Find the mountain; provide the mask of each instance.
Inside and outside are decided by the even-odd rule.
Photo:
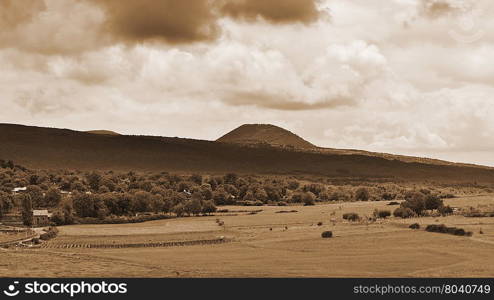
[[[94,134],[65,129],[47,128],[5,124],[0,124],[0,159],[9,160],[32,169],[68,169],[93,170],[136,171],[164,171],[180,173],[219,173],[234,172],[242,174],[303,174],[332,177],[353,178],[372,178],[388,180],[433,180],[437,182],[490,183],[494,182],[494,168],[447,163],[433,163],[413,161],[409,162],[398,159],[351,153],[342,154],[317,150],[298,150],[275,147],[252,147],[239,144],[178,138],[147,136],[107,135]]]
[[[87,131],[85,132],[93,134],[108,135],[121,135],[118,133],[113,131],[105,130],[92,130],[91,131]]]
[[[281,147],[290,147],[302,149],[306,149],[315,148],[315,146],[297,135],[287,130],[274,125],[266,124],[245,124],[235,129],[221,137],[217,140],[218,142],[242,144],[247,145],[260,145],[264,144]]]

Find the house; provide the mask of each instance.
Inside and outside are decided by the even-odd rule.
[[[33,226],[46,226],[50,224],[50,219],[52,214],[47,211],[49,210],[33,210]]]
[[[14,195],[20,193],[26,192],[27,191],[27,187],[17,187],[13,189],[12,192]]]

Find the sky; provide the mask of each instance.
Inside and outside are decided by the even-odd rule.
[[[212,140],[245,123],[270,123],[286,128],[318,146],[356,149],[435,158],[494,166],[494,3],[489,0],[157,0],[124,1],[113,0],[0,0],[0,122],[83,130],[104,129],[126,134],[173,136]]]

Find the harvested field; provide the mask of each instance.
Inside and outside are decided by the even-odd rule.
[[[412,277],[493,277],[494,267],[490,262],[494,261],[494,218],[469,218],[459,215],[402,219],[392,217],[374,222],[365,221],[375,209],[386,209],[388,201],[377,202],[350,202],[296,207],[297,213],[278,213],[279,207],[266,206],[256,214],[248,214],[249,208],[241,207],[224,207],[230,211],[248,210],[236,216],[223,215],[162,220],[136,224],[88,225],[61,226],[59,235],[39,249],[23,249],[3,251],[0,257],[0,276],[19,276],[160,277]],[[456,207],[487,205],[494,202],[493,196],[446,199],[446,204]],[[430,224],[444,224],[449,227],[459,227],[474,233],[471,237],[431,233],[424,230]],[[341,218],[344,213],[357,213],[363,220],[350,222]],[[331,231],[334,236],[326,240],[320,236],[325,231]],[[420,229],[411,231],[407,226],[418,222]],[[219,240],[221,235],[229,242],[206,242]],[[225,225],[218,226],[216,218]]]

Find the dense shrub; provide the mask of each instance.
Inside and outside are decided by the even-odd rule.
[[[373,216],[376,218],[386,218],[390,216],[391,216],[391,211],[387,210],[380,210],[376,209],[375,211],[374,209]]]
[[[405,197],[406,201],[401,204],[402,207],[411,209],[413,211],[418,215],[421,215],[424,210],[426,209],[425,202],[425,196],[423,193],[419,192],[414,192],[407,194]]]
[[[443,206],[443,202],[437,195],[429,194],[425,197],[425,209],[430,210],[438,209],[439,207]]]
[[[55,227],[49,227],[47,231],[46,232],[41,234],[40,237],[41,240],[45,240],[45,241],[53,238],[56,237],[58,233],[58,229]]]
[[[429,232],[433,232],[449,234],[460,236],[471,236],[473,232],[467,232],[463,229],[462,228],[450,227],[445,226],[444,224],[438,225],[432,224],[434,225],[428,225],[425,230]]]
[[[322,238],[332,238],[333,234],[332,231],[325,231],[321,234]]]
[[[311,206],[315,205],[315,201],[316,197],[312,192],[306,192],[302,194],[302,200],[305,206]]]
[[[370,198],[370,194],[367,188],[362,187],[362,188],[357,189],[357,190],[355,194],[355,200],[360,201],[368,201]]]
[[[344,214],[343,215],[343,219],[350,221],[356,221],[360,220],[360,218],[358,214],[356,213],[346,213]]]
[[[420,229],[420,224],[416,223],[414,223],[410,225],[409,228],[414,229]]]
[[[442,205],[438,207],[438,211],[441,215],[446,216],[444,215],[449,215],[453,213],[453,207],[452,209],[449,205],[447,206]]]
[[[411,218],[416,216],[416,213],[412,210],[410,208],[404,207],[398,207],[393,213],[394,216],[396,217],[407,218]]]

